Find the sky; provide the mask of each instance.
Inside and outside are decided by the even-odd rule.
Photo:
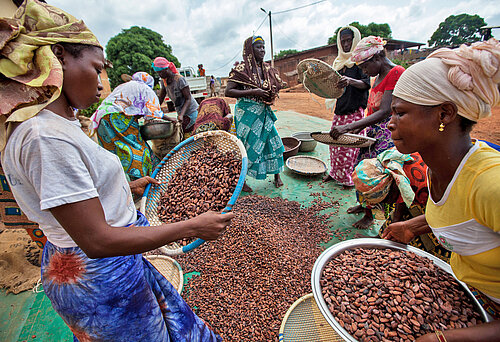
[[[289,10],[316,2],[318,0],[283,0],[279,1],[229,0],[90,0],[83,1],[47,0],[52,4],[83,20],[97,36],[103,46],[115,35],[132,26],[146,27],[161,34],[165,42],[171,46],[174,54],[184,66],[191,66],[196,69],[198,64],[203,64],[208,75],[227,76],[235,61],[241,60],[241,52],[244,40],[253,34],[262,35],[266,42],[266,60],[271,58],[270,33],[268,16],[261,9],[271,13],[274,53],[287,49],[303,50],[326,45],[329,37],[333,35],[336,28],[357,21],[364,25],[372,22],[389,24],[392,30],[392,38],[426,43],[441,22],[449,16],[464,13],[483,17],[488,26],[500,26],[500,7],[497,0],[411,0],[407,1],[395,0],[362,1],[354,0],[347,1],[329,0],[294,10]],[[500,37],[500,29],[496,29],[492,32],[495,37]]]

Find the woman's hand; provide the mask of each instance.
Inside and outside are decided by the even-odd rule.
[[[208,211],[192,219],[193,224],[194,228],[194,236],[195,236],[204,240],[214,240],[218,238],[229,224],[231,223],[231,219],[235,217],[234,213],[228,212],[230,213],[223,214],[211,211]]]
[[[342,76],[338,82],[337,85],[338,88],[344,88],[350,85],[351,83],[352,78],[346,76]]]
[[[273,98],[272,100],[271,92],[260,88],[257,88],[253,90],[253,96],[262,98],[264,101],[268,102],[272,102]]]
[[[407,221],[402,221],[400,222],[396,222],[391,224],[387,226],[382,235],[382,238],[385,239],[391,240],[402,243],[407,244],[414,238],[415,238],[415,234],[407,227]]]
[[[351,129],[349,125],[338,125],[340,126],[336,126],[332,127],[329,134],[334,139],[338,139],[339,136],[345,133],[347,133],[351,131]]]
[[[153,178],[148,176],[146,176],[130,182],[129,184],[132,194],[137,197],[142,197],[143,194],[147,185],[149,184],[153,184],[158,185],[162,183]]]

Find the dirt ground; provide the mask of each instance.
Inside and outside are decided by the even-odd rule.
[[[286,92],[286,90],[280,92],[279,97],[272,108],[279,111],[294,111],[300,113],[325,119],[330,121],[334,114],[327,110],[324,104],[324,99],[307,92],[300,91]],[[474,126],[471,136],[477,138],[485,140],[500,145],[500,106],[498,106],[493,108],[491,117],[483,120]],[[224,98],[230,103],[235,103],[237,100],[230,98]]]

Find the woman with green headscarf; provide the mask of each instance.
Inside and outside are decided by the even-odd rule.
[[[265,179],[268,174],[274,174],[274,183],[277,188],[283,185],[279,173],[284,169],[284,162],[283,158],[284,146],[274,124],[277,118],[270,106],[278,95],[278,93],[282,86],[282,82],[276,70],[264,62],[265,50],[264,40],[259,36],[255,36],[245,39],[243,53],[243,61],[237,64],[231,71],[225,93],[229,97],[238,98],[234,116],[237,137],[244,143],[249,160],[248,175],[258,179]],[[249,192],[253,190],[245,183],[243,190]]]
[[[184,237],[198,237],[210,240],[216,239],[234,215],[209,212],[187,221],[150,227],[145,216],[135,210],[132,194],[142,195],[147,183],[158,183],[147,176],[128,184],[118,157],[93,142],[81,129],[74,110],[86,108],[98,100],[102,87],[98,78],[105,61],[102,48],[96,38],[83,22],[55,7],[33,0],[27,0],[20,6],[13,19],[0,18],[0,71],[3,76],[0,82],[0,128],[3,133],[1,161],[14,197],[27,217],[38,224],[47,238],[43,253],[41,271],[43,288],[53,307],[73,332],[75,341],[211,341],[220,340],[189,307],[176,290],[141,254]]]

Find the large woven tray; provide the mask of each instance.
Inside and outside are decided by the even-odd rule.
[[[145,257],[165,278],[172,284],[179,294],[182,292],[183,286],[183,272],[181,267],[178,262],[171,258],[167,256],[161,255],[149,255]]]
[[[346,341],[357,342],[356,338],[349,334],[338,322],[334,316],[330,311],[326,302],[323,297],[320,280],[321,280],[321,275],[328,262],[344,251],[357,248],[367,248],[386,249],[386,248],[405,251],[409,251],[432,260],[435,265],[439,267],[444,271],[452,275],[462,287],[462,289],[471,299],[475,305],[477,311],[478,311],[485,322],[489,322],[493,320],[486,312],[474,296],[470,291],[466,284],[458,280],[453,273],[450,265],[438,258],[424,251],[412,246],[399,243],[388,240],[372,238],[358,238],[360,239],[349,240],[337,243],[324,251],[315,262],[311,276],[311,282],[314,298],[320,310],[325,318],[335,331]]]
[[[292,171],[299,174],[307,176],[314,176],[322,174],[327,170],[326,164],[321,160],[317,158],[309,156],[300,155],[298,156],[291,157],[286,160],[286,166]]]
[[[164,223],[159,219],[157,209],[161,197],[167,189],[169,181],[175,173],[176,169],[182,165],[190,156],[198,150],[204,148],[205,144],[210,142],[215,144],[220,151],[225,152],[233,151],[242,161],[242,166],[238,182],[234,191],[223,212],[229,212],[235,204],[243,186],[247,172],[248,162],[246,151],[242,142],[236,137],[224,131],[219,130],[205,132],[195,135],[182,142],[169,152],[157,166],[151,176],[162,183],[158,185],[149,184],[144,193],[141,203],[141,211],[147,218],[151,226],[157,226]],[[198,247],[206,241],[198,239],[184,247],[174,243],[160,247],[160,250],[167,255],[176,255],[188,252]]]
[[[332,138],[328,132],[311,132],[311,137],[318,142],[330,145],[336,146],[356,148],[368,147],[375,143],[377,139],[356,134],[346,133],[341,135],[336,139]]]
[[[298,299],[288,310],[283,318],[279,332],[279,342],[342,342],[344,341],[327,322],[321,313],[315,301],[312,292]]]
[[[323,98],[338,98],[342,96],[344,92],[344,88],[338,88],[337,84],[341,77],[339,73],[328,64],[318,59],[309,58],[311,59],[305,59],[299,62],[297,66],[298,77],[301,81],[307,90]]]

